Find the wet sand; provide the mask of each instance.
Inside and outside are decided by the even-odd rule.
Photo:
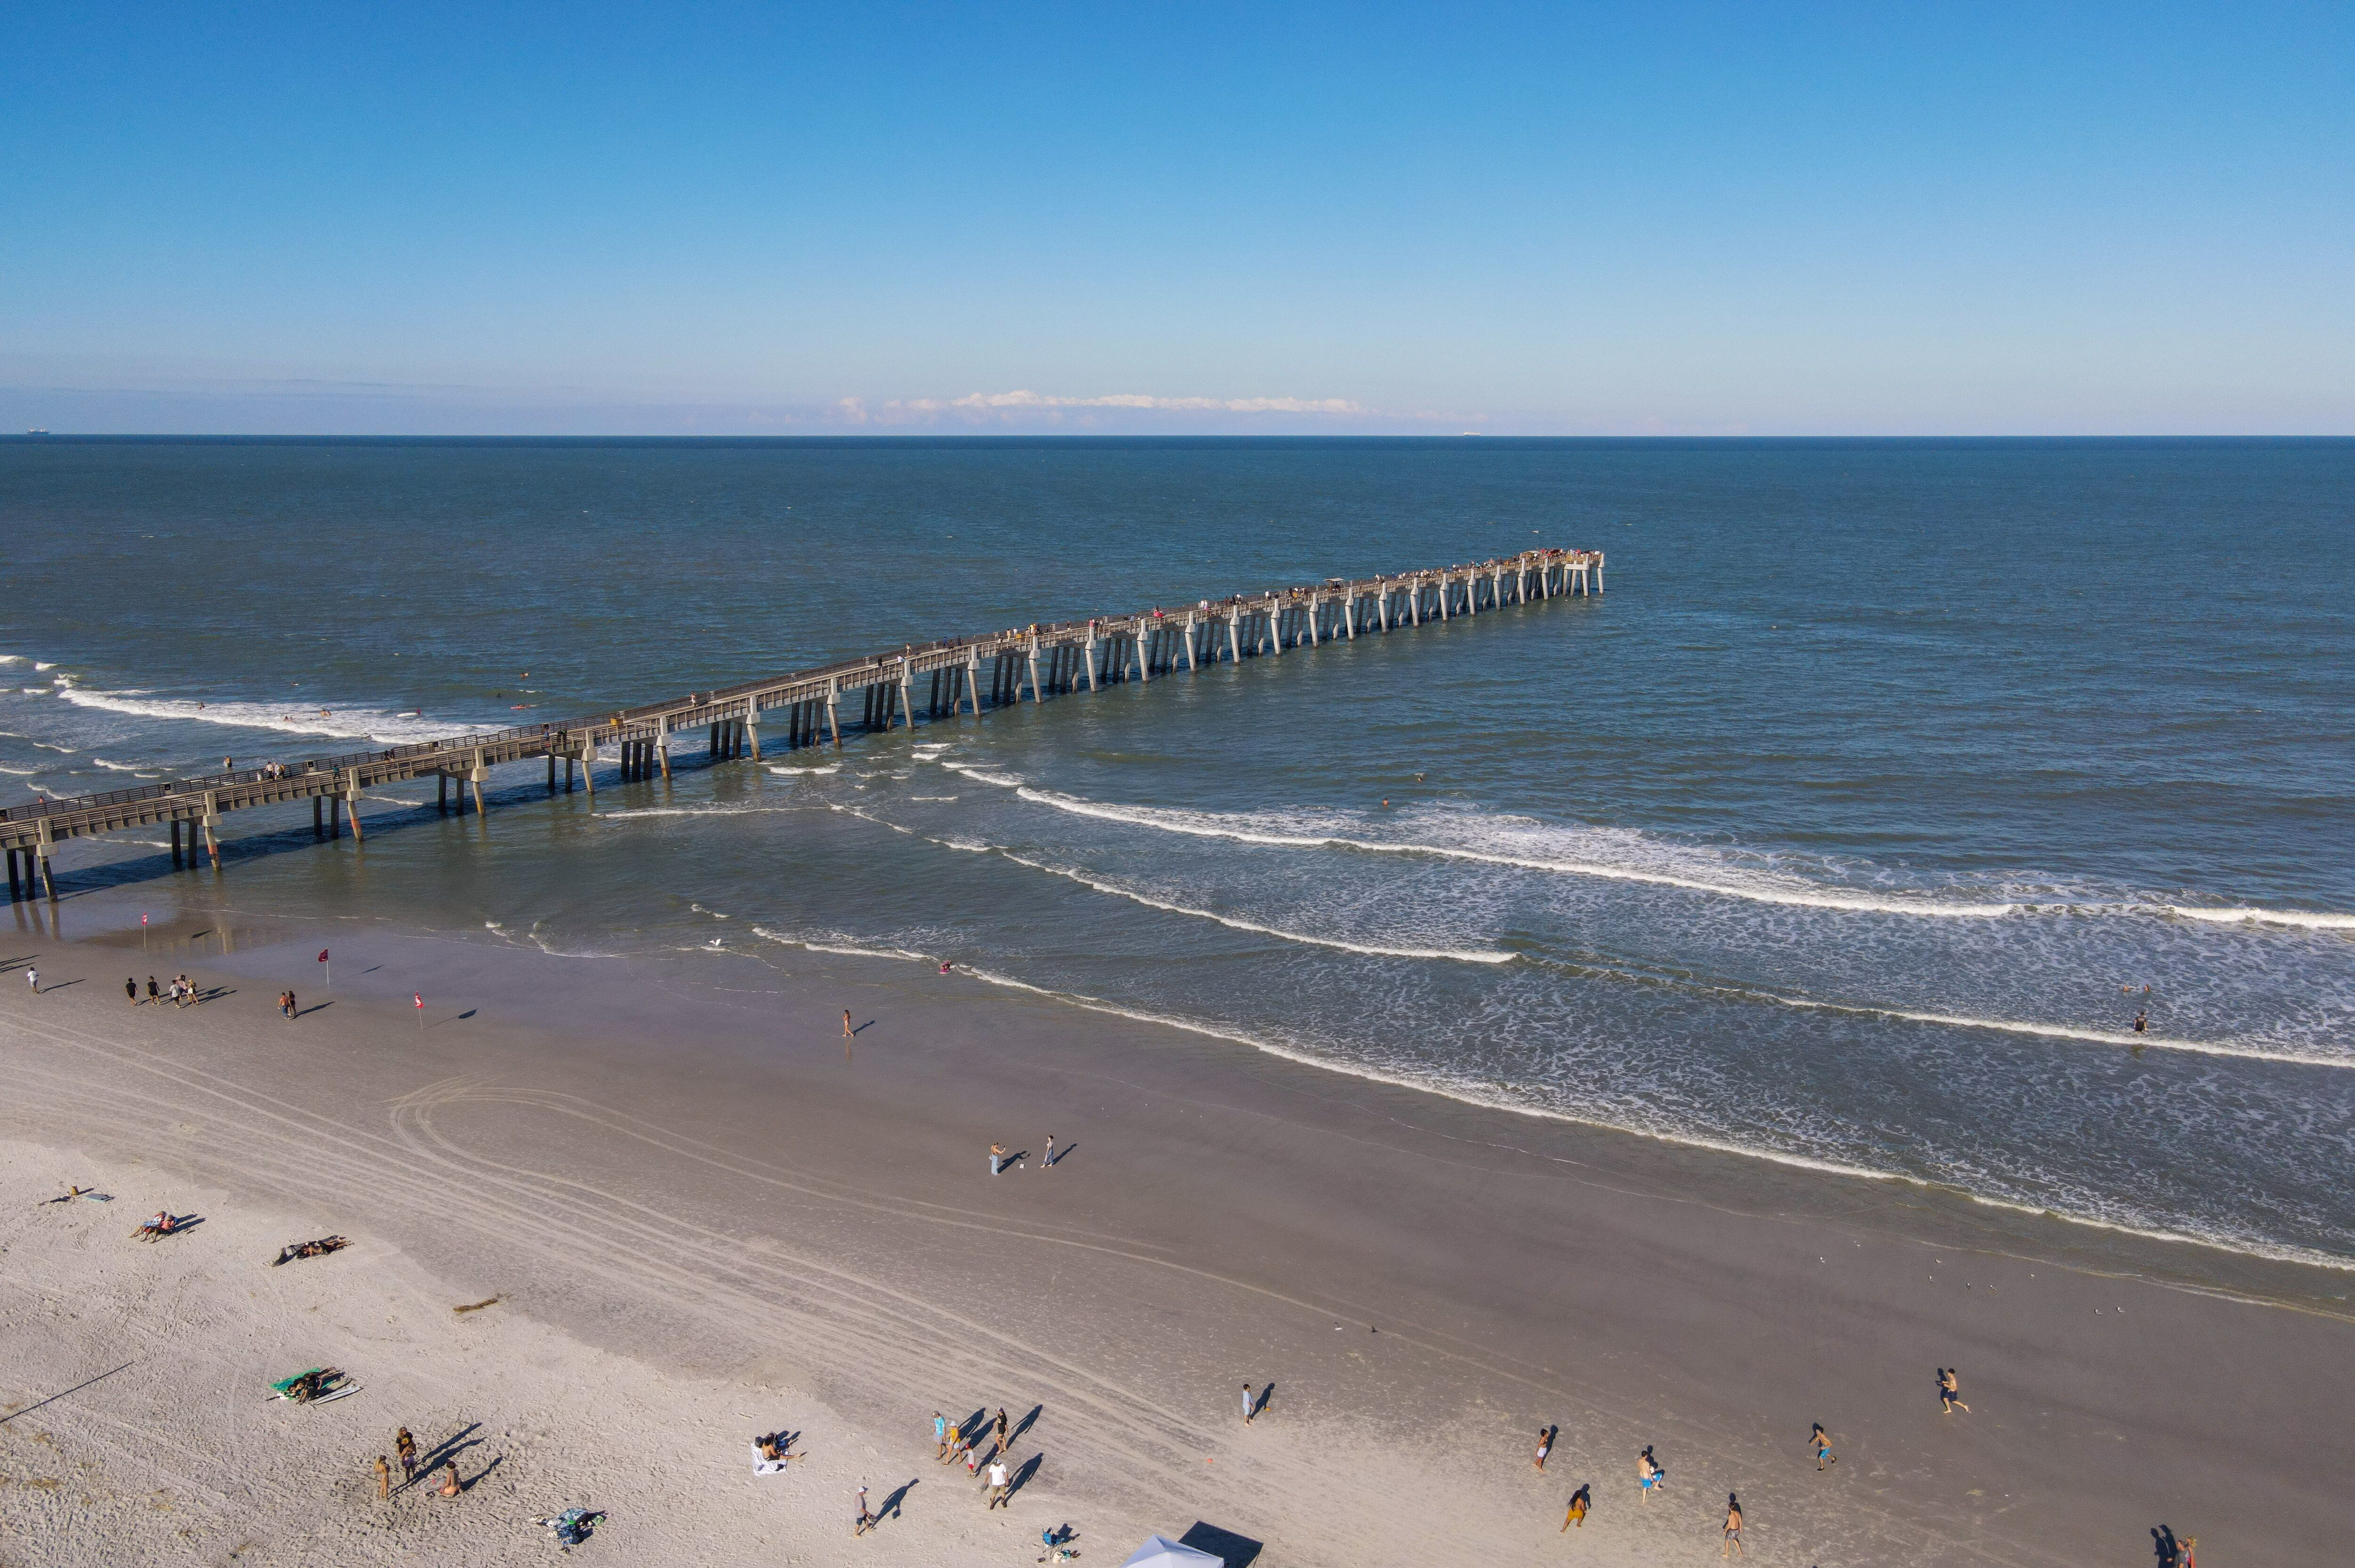
[[[1847,1178],[1455,1102],[879,959],[813,957],[796,976],[726,954],[639,960],[556,958],[467,938],[338,935],[336,994],[319,993],[312,939],[144,960],[137,934],[68,945],[17,935],[0,991],[10,1322],[74,1299],[86,1309],[0,1361],[0,1405],[28,1404],[141,1351],[137,1366],[0,1427],[6,1552],[48,1562],[221,1562],[255,1515],[333,1521],[352,1561],[463,1545],[465,1561],[519,1561],[547,1550],[527,1516],[579,1502],[607,1509],[615,1561],[1033,1562],[1045,1525],[1073,1521],[1088,1562],[1117,1563],[1144,1534],[1206,1523],[1263,1544],[1263,1563],[1713,1560],[1726,1492],[1742,1494],[1750,1558],[1790,1564],[2145,1563],[2161,1522],[2221,1563],[2323,1561],[2355,1517],[2340,1489],[2355,1276],[2105,1232],[1906,1185]],[[408,1399],[513,1450],[513,1492],[378,1529],[363,1474]],[[298,1341],[358,1373],[369,1391],[172,1471],[215,1392],[301,1371]],[[1010,1509],[993,1515],[931,1460],[931,1413],[1034,1414],[1014,1454],[1038,1462]],[[190,1487],[172,1513],[124,1510],[102,1536],[63,1498],[74,1463],[116,1499]],[[746,1437],[780,1423],[806,1432],[807,1467],[756,1487],[741,1468]],[[218,1205],[224,1221],[151,1250],[115,1234],[175,1200]],[[192,1010],[125,1006],[123,977],[192,972],[221,992]],[[467,1371],[447,1307],[499,1295],[485,1326],[517,1344]],[[98,1226],[31,1201],[101,1171],[120,1198]],[[877,1496],[918,1480],[880,1533],[851,1542],[848,1496],[862,1476]],[[270,1271],[263,1242],[349,1234],[352,1252]],[[1634,1458],[1649,1443],[1669,1469],[1666,1490],[1639,1502]],[[292,1533],[261,1534],[237,1561],[304,1561]],[[1958,1366],[1971,1413],[1941,1415],[1931,1377]],[[1806,1441],[1811,1421],[1831,1429],[1841,1463],[1819,1476]],[[1582,1481],[1595,1499],[1584,1530],[1561,1534],[1563,1503]],[[318,1316],[279,1287],[297,1273],[336,1302]],[[1242,1382],[1276,1386],[1250,1429],[1240,1419]],[[247,1498],[223,1474],[263,1470],[278,1492]],[[166,1357],[154,1340],[182,1305],[192,1326]],[[32,999],[16,970],[28,959],[63,989]],[[290,983],[313,1011],[287,1024],[272,1001]],[[1561,1433],[1542,1477],[1529,1463],[1536,1431]],[[993,1140],[1028,1158],[992,1179]],[[61,1484],[22,1506],[35,1465]],[[359,1306],[386,1278],[386,1328]],[[341,1325],[302,1342],[303,1316]],[[165,1268],[190,1276],[157,1305]]]

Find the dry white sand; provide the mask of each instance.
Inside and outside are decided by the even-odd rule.
[[[138,965],[133,947],[20,943],[59,991],[0,989],[0,1563],[511,1562],[553,1550],[531,1516],[584,1505],[610,1514],[582,1554],[621,1563],[1032,1563],[1044,1526],[1075,1523],[1084,1563],[1116,1564],[1144,1534],[1208,1522],[1264,1544],[1263,1565],[1716,1559],[1724,1493],[1742,1492],[1751,1558],[1771,1564],[2141,1563],[2162,1520],[2218,1563],[2319,1561],[2351,1521],[2339,1475],[2354,1344],[2340,1276],[2105,1234],[1884,1184],[1848,1181],[1468,1107],[948,983],[911,990],[892,967],[847,961],[793,982],[682,963],[586,967],[464,944],[386,937],[338,944],[354,977],[328,1008],[284,1024],[269,999],[304,972],[310,945]],[[930,1414],[1007,1407],[1017,1465],[1037,1460],[1009,1510],[986,1514],[973,1482],[932,1462]],[[375,1497],[370,1464],[404,1423],[426,1450],[455,1438],[467,1495]],[[186,1012],[125,1006],[120,980],[135,966],[199,971],[223,994]],[[318,1363],[345,1368],[362,1392],[309,1409],[267,1399],[266,1383]],[[746,1441],[775,1426],[800,1432],[809,1458],[783,1478],[751,1478]],[[850,1494],[863,1478],[879,1502],[911,1481],[896,1516],[854,1542]],[[1942,1417],[1928,1390],[1932,1364],[1961,1365],[1973,1414]],[[206,1216],[189,1234],[150,1246],[124,1234],[159,1207]],[[1650,1442],[1670,1467],[1670,1489],[1639,1503],[1633,1456]],[[339,1231],[351,1249],[270,1268],[279,1245]],[[1819,1477],[1804,1441],[1817,1418],[1838,1438],[1841,1466]],[[1560,1533],[1563,1500],[1587,1481],[1596,1507],[1584,1531]],[[1243,1379],[1277,1385],[1267,1414],[1243,1429]],[[1033,1159],[993,1181],[982,1153],[997,1138]],[[425,975],[437,999],[427,1031],[401,1005]],[[1529,1462],[1538,1425],[1562,1431],[1543,1477]],[[1077,1150],[1051,1174],[1035,1158],[1047,1130]],[[118,1201],[42,1204],[73,1181]],[[842,1006],[876,1021],[846,1052]]]

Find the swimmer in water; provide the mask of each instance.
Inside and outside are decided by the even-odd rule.
[[[2148,1024],[2147,1011],[2138,1011],[2132,1026],[2135,1033],[2143,1033],[2147,1032]]]

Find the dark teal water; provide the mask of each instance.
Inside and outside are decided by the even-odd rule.
[[[547,802],[523,769],[487,829],[402,809],[431,791],[390,789],[365,851],[232,818],[246,842],[221,875],[172,875],[135,842],[84,853],[82,919],[177,898],[317,920],[381,919],[592,955],[709,947],[794,963],[812,946],[905,955],[911,986],[945,957],[995,979],[1468,1097],[1757,1152],[1952,1183],[1987,1198],[2270,1252],[2355,1260],[2355,442],[1651,442],[1373,440],[507,444],[2,443],[1,785],[65,794],[208,765],[587,711],[939,635],[1561,544],[1609,551],[1608,592],[857,742],[837,757],[792,756]]]

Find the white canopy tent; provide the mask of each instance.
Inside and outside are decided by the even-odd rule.
[[[1224,1568],[1224,1558],[1167,1540],[1156,1534],[1151,1537],[1122,1564],[1122,1568]]]

